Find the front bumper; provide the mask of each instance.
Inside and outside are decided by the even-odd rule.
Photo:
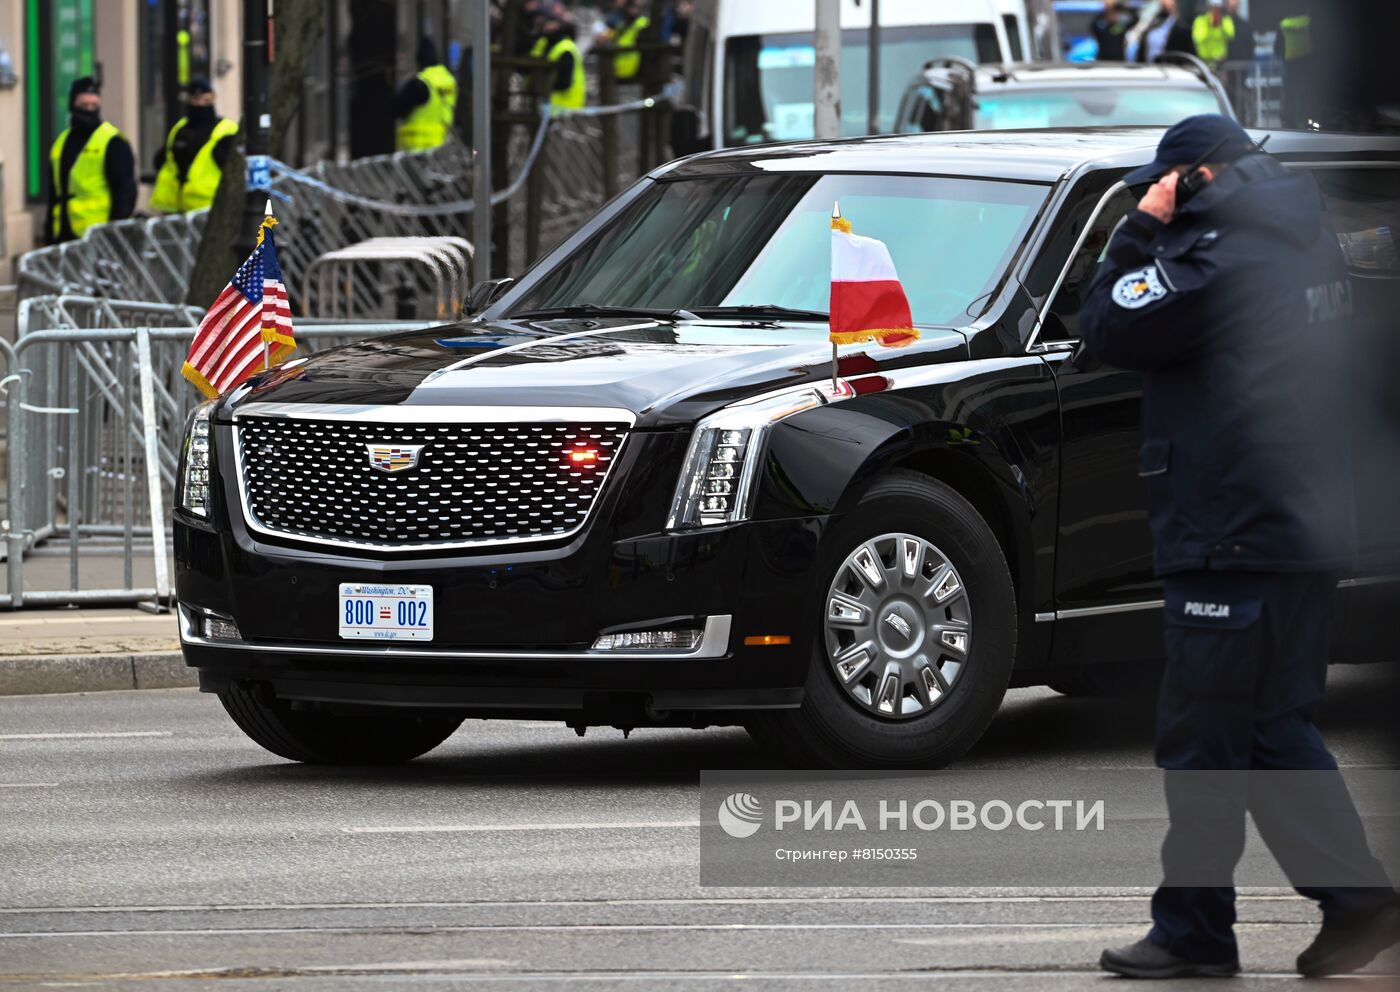
[[[183,651],[205,691],[218,691],[233,681],[256,683],[279,698],[335,703],[453,707],[474,713],[591,720],[589,714],[633,711],[642,720],[664,721],[670,713],[706,712],[717,723],[719,712],[799,706],[819,617],[815,588],[817,547],[832,517],[755,522],[700,533],[652,535],[608,543],[585,535],[568,547],[491,557],[366,560],[257,542],[244,532],[206,527],[177,518],[175,540]],[[337,634],[335,611],[341,582],[388,582],[434,586],[438,616],[434,642],[389,645],[342,641]],[[692,651],[593,652],[590,645],[602,633],[685,625],[698,626],[706,634]],[[232,619],[242,634],[239,642],[200,637],[201,611]],[[746,636],[788,635],[789,645],[749,646]]]

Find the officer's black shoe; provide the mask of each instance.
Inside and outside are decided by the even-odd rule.
[[[1365,966],[1383,951],[1400,940],[1400,907],[1392,905],[1372,913],[1325,922],[1315,939],[1297,958],[1297,970],[1306,977],[1347,974]]]
[[[1100,966],[1103,970],[1126,977],[1142,979],[1168,979],[1184,977],[1231,977],[1240,971],[1239,962],[1221,963],[1201,963],[1178,957],[1159,945],[1145,938],[1133,944],[1120,948],[1105,950],[1100,959]]]

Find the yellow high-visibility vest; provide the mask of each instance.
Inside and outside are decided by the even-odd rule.
[[[182,183],[174,155],[174,148],[177,135],[188,123],[188,118],[180,118],[168,133],[163,163],[157,175],[149,205],[151,209],[171,213],[183,213],[208,207],[212,204],[222,177],[222,169],[213,157],[213,149],[223,138],[235,135],[240,130],[234,121],[222,117],[216,122],[208,138],[193,158]]]
[[[643,14],[630,23],[617,37],[616,46],[621,49],[636,49],[640,34],[649,27],[650,18]],[[641,54],[636,51],[629,51],[615,56],[615,72],[618,80],[630,80],[636,77],[641,67]]]
[[[398,150],[424,150],[438,147],[446,141],[454,119],[457,96],[457,83],[450,70],[444,64],[425,67],[416,77],[426,85],[429,95],[428,100],[414,109],[397,128],[396,142]]]
[[[547,36],[541,36],[535,40],[530,49],[529,56],[536,58],[544,58],[548,52],[549,44]]]
[[[53,237],[58,238],[62,228],[62,216],[65,211],[74,236],[80,236],[91,226],[109,221],[111,216],[112,193],[105,174],[105,153],[112,139],[122,135],[113,124],[103,121],[89,136],[68,173],[65,197],[63,178],[60,171],[64,148],[72,129],[65,129],[57,138],[51,148],[50,159],[56,202],[50,220]]]
[[[1212,14],[1200,14],[1195,18],[1192,28],[1192,39],[1198,56],[1209,65],[1215,66],[1225,61],[1228,55],[1230,42],[1235,38],[1235,25],[1232,17],[1224,15],[1218,25],[1212,23]]]
[[[570,87],[565,89],[552,91],[550,104],[556,109],[582,109],[586,106],[587,86],[582,56],[575,42],[567,37],[557,42],[550,50],[547,57],[552,62],[557,62],[566,52],[573,55],[573,69]]]
[[[1284,59],[1290,61],[1312,55],[1310,27],[1310,15],[1300,15],[1283,19],[1280,25],[1284,41]]]

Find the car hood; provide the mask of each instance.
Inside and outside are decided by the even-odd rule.
[[[832,352],[823,325],[724,320],[680,321],[591,317],[583,320],[469,322],[377,337],[310,356],[257,377],[231,396],[230,406],[259,402],[363,405],[601,407],[629,409],[640,427],[682,427],[731,402],[783,386],[829,379]],[[897,350],[873,344],[842,347],[840,357],[842,377],[876,376],[900,367],[967,358],[967,338],[956,329],[922,329],[917,343]]]

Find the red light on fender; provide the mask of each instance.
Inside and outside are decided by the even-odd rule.
[[[744,637],[744,646],[770,646],[791,645],[791,638],[789,635],[752,635]]]
[[[595,465],[599,462],[600,454],[597,448],[575,448],[567,450],[566,459],[571,466],[577,467]]]

